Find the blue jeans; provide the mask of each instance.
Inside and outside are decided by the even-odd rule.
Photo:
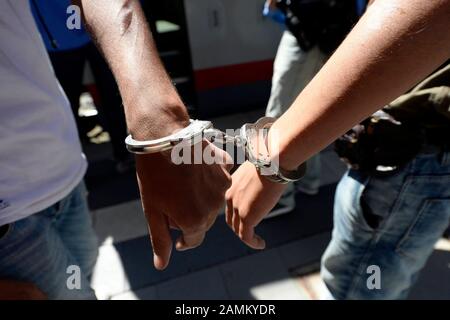
[[[334,210],[334,227],[332,239],[322,259],[321,275],[334,299],[406,299],[409,291],[432,252],[435,244],[443,234],[450,222],[450,151],[438,154],[420,154],[403,169],[389,176],[369,176],[357,171],[350,171],[341,179],[336,192]],[[379,268],[380,287],[374,288],[371,276],[374,275],[373,265]]]
[[[24,219],[11,223],[6,233],[0,240],[0,278],[23,281],[33,283],[51,299],[95,299],[95,292],[90,288],[89,278],[95,263],[98,251],[98,243],[92,227],[90,214],[87,206],[85,185],[82,183],[73,190],[69,196],[49,208]],[[74,271],[74,265],[80,272]],[[81,276],[76,279],[70,276],[76,276]]]

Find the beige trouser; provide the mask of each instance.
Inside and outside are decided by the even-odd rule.
[[[290,31],[285,31],[280,42],[274,65],[274,73],[272,79],[272,85],[271,94],[266,111],[266,116],[276,117],[280,117],[292,104],[300,93],[307,85],[321,68],[326,60],[326,56],[316,47],[307,52],[303,51],[298,44],[297,40]],[[317,190],[320,185],[320,157],[317,155],[308,160],[308,171],[306,175],[297,185],[300,190]],[[292,205],[294,202],[293,196],[293,187],[288,188],[287,194],[292,194],[290,197],[284,197],[283,201],[287,201],[286,205]]]

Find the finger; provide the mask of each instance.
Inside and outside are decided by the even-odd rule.
[[[226,223],[232,228],[233,209],[233,203],[231,199],[226,201],[225,215],[226,219]]]
[[[161,270],[165,269],[169,262],[171,254],[172,248],[173,243],[170,235],[169,226],[167,219],[164,215],[158,212],[153,212],[150,214],[148,214],[149,228],[150,237],[151,239],[154,257],[154,265],[156,269]]]
[[[170,229],[177,230],[181,230],[180,228],[174,220],[169,217],[167,218],[168,220],[166,221],[168,221]]]
[[[224,198],[226,191],[230,188],[232,183],[232,179],[231,175],[222,162],[223,161],[219,159],[220,162],[213,165],[209,165],[205,167],[204,174],[205,183],[211,187],[211,191],[212,195],[220,195],[221,197],[220,202],[224,202]],[[221,150],[216,151],[225,154],[227,153]],[[214,186],[212,186],[211,181],[214,181]]]
[[[208,143],[213,146],[212,149],[216,155],[216,159],[219,160],[219,163],[226,172],[230,172],[233,167],[234,167],[234,163],[233,159],[228,152],[227,152],[213,143],[209,142]]]
[[[206,232],[197,232],[199,233],[188,234],[184,234],[179,237],[176,242],[176,250],[179,251],[184,251],[195,248],[201,245],[205,237]]]
[[[227,152],[222,150],[220,150],[216,151],[221,153],[221,156],[220,165],[215,166],[220,170],[220,175],[217,176],[222,177],[222,179],[224,183],[224,188],[225,190],[231,187],[232,178],[230,173],[234,166],[234,163],[231,157]]]
[[[265,248],[266,244],[264,240],[259,236],[254,233],[254,227],[250,225],[245,223],[241,220],[241,222],[239,228],[239,238],[250,247],[256,250],[261,250]]]
[[[209,215],[206,225],[206,231],[210,230],[215,223],[219,214],[219,212],[212,214]]]
[[[225,151],[224,152],[224,166],[227,171],[227,172],[231,172],[234,166],[234,162],[232,157]]]
[[[239,231],[240,220],[239,213],[238,209],[234,209],[232,221],[232,228],[236,235],[238,235]]]

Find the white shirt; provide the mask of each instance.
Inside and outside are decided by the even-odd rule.
[[[69,102],[55,76],[41,37],[38,31],[30,9],[28,0],[0,0],[0,226],[16,221],[38,212],[58,202],[68,195],[81,181],[85,173],[87,166],[78,138],[77,130]]]

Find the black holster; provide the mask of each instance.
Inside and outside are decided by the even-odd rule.
[[[390,168],[400,168],[412,160],[418,154],[425,142],[425,138],[421,129],[417,126],[403,124],[391,119],[382,119],[373,116],[353,128],[335,142],[335,149],[340,158],[351,167],[355,169],[371,173],[375,172],[379,166]]]

